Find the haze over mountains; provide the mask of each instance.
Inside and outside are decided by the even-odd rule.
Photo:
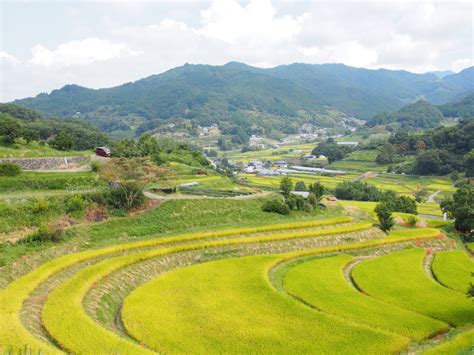
[[[77,117],[87,121],[107,131],[124,130],[136,130],[139,126],[153,128],[165,122],[190,119],[201,125],[225,123],[251,125],[260,125],[264,121],[284,125],[286,121],[310,120],[325,125],[334,124],[339,116],[351,116],[367,120],[384,111],[392,112],[421,98],[437,105],[458,101],[474,92],[474,66],[455,74],[441,73],[415,74],[406,71],[376,70],[349,67],[342,64],[291,64],[268,69],[258,68],[235,62],[231,62],[223,66],[197,65],[186,65],[130,83],[111,88],[95,90],[73,85],[68,85],[49,94],[40,94],[33,98],[17,99],[15,103],[37,110],[47,116]]]

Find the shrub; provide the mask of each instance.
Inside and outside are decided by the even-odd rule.
[[[382,193],[380,201],[384,202],[388,205],[392,212],[399,212],[413,214],[418,214],[417,209],[416,201],[410,197],[404,196],[398,196],[395,192],[391,190],[387,190]]]
[[[412,215],[411,215],[409,216],[408,216],[406,220],[407,224],[411,226],[415,226],[418,220],[416,216]]]
[[[305,204],[305,200],[302,196],[291,194],[285,200],[285,201],[291,211],[293,209],[299,210],[303,210],[304,204]]]
[[[2,162],[4,163],[0,163],[0,176],[18,176],[21,172],[21,168],[18,164],[10,162]]]
[[[339,199],[351,200],[366,201],[379,201],[381,197],[381,193],[376,187],[365,182],[359,181],[346,181],[337,185],[335,192],[335,196]]]
[[[308,202],[307,201],[304,205],[303,210],[308,213],[311,213],[312,212],[314,208],[312,204]]]
[[[317,207],[319,204],[319,202],[316,196],[312,193],[310,193],[308,197],[308,202],[313,208],[317,208]]]
[[[65,218],[59,219],[61,220],[52,221],[47,224],[43,225],[35,232],[21,241],[24,243],[35,243],[52,242],[56,243],[61,241],[63,239],[65,230],[69,223],[69,221]]]
[[[32,211],[37,214],[45,213],[48,210],[49,206],[48,202],[45,199],[41,198],[37,198],[32,200],[33,204],[32,207]]]
[[[286,203],[285,203],[280,199],[273,199],[265,202],[262,207],[262,210],[266,212],[275,212],[283,215],[287,215],[290,213],[290,209]]]
[[[91,161],[90,164],[91,170],[94,172],[100,172],[101,165],[100,164],[98,161]]]
[[[123,209],[127,211],[140,206],[144,203],[145,197],[143,193],[143,188],[139,185],[135,183],[131,182],[125,182],[120,184],[116,187],[112,187],[109,191],[107,198],[108,205],[116,209]]]
[[[86,220],[90,222],[98,222],[104,220],[108,218],[108,213],[105,207],[104,206],[97,203],[92,203],[86,208],[85,215]]]
[[[85,202],[83,198],[79,195],[75,195],[70,197],[66,200],[66,212],[70,214],[74,217],[78,218],[82,216],[84,212],[85,206]]]

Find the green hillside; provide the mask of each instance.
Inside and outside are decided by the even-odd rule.
[[[373,117],[368,123],[369,126],[383,125],[389,125],[401,127],[405,129],[420,129],[433,128],[438,126],[443,118],[442,112],[437,108],[425,100],[420,100],[416,102],[408,105],[395,112],[391,113],[383,112]]]
[[[441,104],[472,92],[472,69],[467,69],[458,74],[448,75],[441,79],[433,74],[415,74],[404,71],[372,70],[350,67],[340,64],[311,65],[307,64],[292,64],[269,69],[261,69],[233,62],[223,66],[197,65],[185,65],[166,72],[112,88],[95,90],[73,85],[68,85],[49,94],[43,93],[31,98],[16,100],[18,104],[37,110],[45,115],[85,120],[100,129],[120,135],[122,131],[128,134],[141,133],[169,123],[182,124],[190,120],[192,124],[207,125],[215,123],[226,131],[238,126],[252,132],[273,130],[283,132],[290,132],[290,127],[310,122],[321,126],[331,126],[337,124],[339,118],[347,115],[367,119],[380,112],[397,110],[418,97],[424,96],[436,104]]]

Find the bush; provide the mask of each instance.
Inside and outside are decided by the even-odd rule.
[[[416,201],[410,197],[404,196],[398,196],[397,193],[391,190],[388,190],[381,193],[380,201],[382,201],[386,203],[392,212],[400,212],[418,215]]]
[[[137,184],[132,182],[126,182],[120,184],[116,187],[110,189],[107,198],[107,202],[110,207],[117,209],[122,209],[128,211],[132,209],[140,206],[144,203],[145,197],[143,192],[143,188]]]
[[[316,196],[312,193],[310,193],[308,197],[308,202],[313,208],[313,209],[318,207],[319,203],[319,202]]]
[[[0,176],[18,176],[21,172],[21,168],[18,164],[9,162],[2,162],[4,163],[0,163]]]
[[[411,226],[415,226],[418,220],[416,216],[412,215],[411,215],[409,216],[408,216],[406,220],[407,224]]]
[[[26,243],[35,243],[52,242],[56,243],[61,241],[63,239],[65,230],[69,223],[67,219],[62,218],[61,220],[51,221],[50,223],[43,225],[35,232],[29,236],[20,241]]]
[[[286,203],[285,203],[280,199],[273,199],[267,201],[263,204],[262,209],[265,212],[273,212],[278,213],[283,215],[287,215],[290,213],[290,209]]]
[[[33,204],[32,207],[32,211],[37,214],[42,214],[44,213],[48,210],[49,206],[48,202],[44,199],[42,198],[32,199]]]
[[[100,172],[101,165],[100,164],[98,161],[91,161],[90,164],[91,170],[94,172]]]
[[[78,218],[82,216],[84,212],[85,206],[85,202],[83,198],[79,195],[75,195],[71,197],[69,197],[66,201],[66,212],[68,213],[74,217]]]
[[[311,213],[312,212],[314,208],[312,204],[308,202],[307,201],[304,205],[303,210],[308,213]]]
[[[335,196],[339,199],[349,200],[368,201],[379,201],[381,197],[381,193],[376,187],[365,182],[359,181],[346,181],[337,185],[335,192]]]

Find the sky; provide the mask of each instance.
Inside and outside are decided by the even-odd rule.
[[[343,63],[347,65],[372,69],[402,69],[418,73],[441,70],[459,71],[473,65],[474,52],[473,43],[473,1],[275,1],[268,0],[154,1],[123,0],[119,1],[44,1],[0,0],[0,103],[31,96],[72,84],[95,88],[111,87],[163,72],[186,63],[222,65],[230,61],[237,61],[260,67],[270,67],[297,62],[318,64],[325,63]]]

